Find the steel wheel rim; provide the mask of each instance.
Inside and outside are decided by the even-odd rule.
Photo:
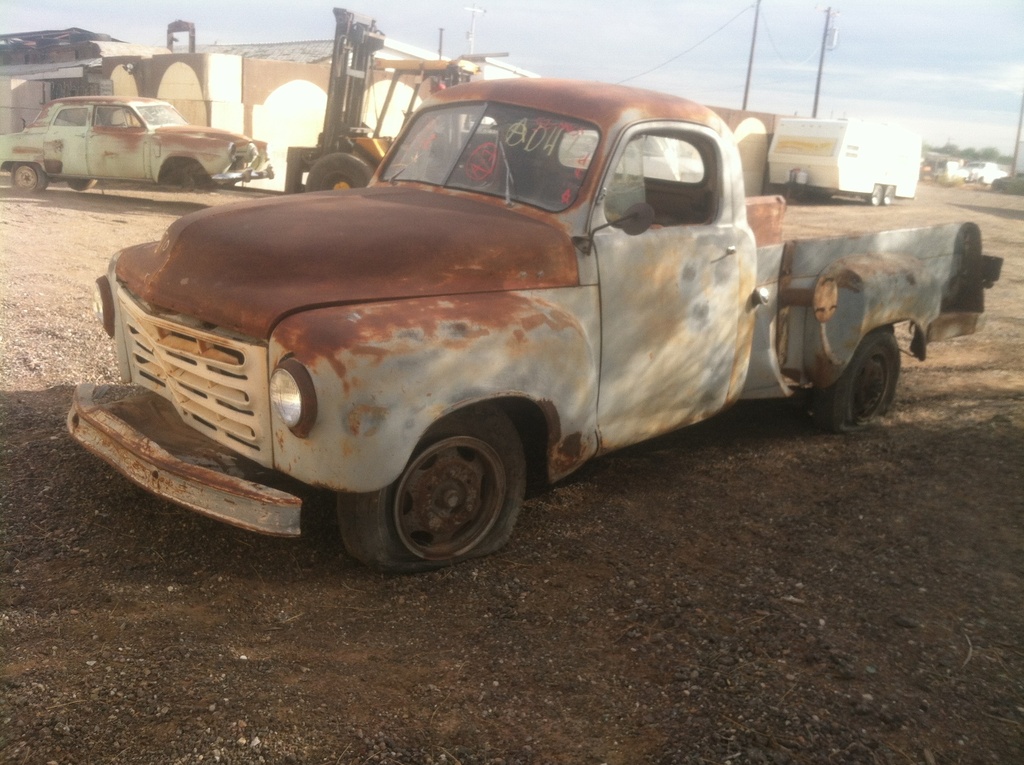
[[[454,558],[471,550],[485,538],[499,517],[506,495],[506,484],[502,461],[497,452],[486,442],[472,437],[452,437],[434,444],[416,456],[404,473],[396,488],[392,503],[393,517],[398,536],[405,548],[418,557],[427,560],[440,560]]]
[[[32,169],[24,166],[19,166],[14,173],[14,184],[17,188],[24,189],[33,189],[37,183],[37,175]]]
[[[891,376],[888,362],[884,354],[876,353],[867,359],[857,374],[855,389],[852,399],[852,420],[856,423],[864,422],[870,419],[877,411],[884,400]]]

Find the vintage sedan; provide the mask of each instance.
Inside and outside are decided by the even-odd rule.
[[[38,117],[21,132],[0,136],[0,170],[11,173],[11,187],[18,193],[42,192],[52,180],[64,181],[73,189],[83,191],[94,186],[97,180],[147,181],[190,188],[212,185],[231,185],[274,177],[267,160],[267,144],[227,130],[189,124],[171,104],[150,98],[96,97],[70,97],[45,103]]]

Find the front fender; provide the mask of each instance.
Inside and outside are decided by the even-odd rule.
[[[311,310],[282,319],[272,334],[269,351],[271,368],[290,355],[308,368],[318,399],[318,419],[306,439],[297,437],[273,415],[274,467],[307,483],[340,491],[363,492],[380,489],[397,479],[427,428],[446,414],[475,402],[510,397],[533,401],[547,418],[549,471],[553,478],[568,473],[596,452],[596,333],[579,316],[596,316],[591,290],[573,288],[532,293],[500,293],[406,300]]]

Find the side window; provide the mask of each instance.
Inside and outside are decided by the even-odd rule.
[[[656,225],[667,226],[709,223],[716,217],[718,209],[715,154],[709,142],[701,136],[659,132],[637,135],[627,144],[608,185],[605,204],[605,214],[608,221],[616,221],[629,206],[638,202],[646,202],[654,208]]]
[[[60,110],[54,119],[53,126],[63,126],[82,127],[87,124],[88,114],[88,107],[68,107]]]
[[[116,106],[97,106],[95,110],[94,121],[94,125],[100,127],[113,127],[117,128],[136,127],[142,127],[139,119],[130,111],[124,107]]]

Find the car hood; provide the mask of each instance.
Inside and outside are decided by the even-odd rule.
[[[276,323],[288,315],[307,308],[417,297],[560,287],[579,283],[575,250],[566,232],[529,214],[481,201],[406,187],[382,186],[360,190],[306,194],[210,208],[179,219],[169,227],[161,242],[122,250],[116,265],[117,278],[134,294],[153,305],[258,338],[268,338]]]
[[[193,125],[170,125],[154,128],[154,134],[169,138],[182,140],[197,139],[219,139],[231,141],[235,143],[244,144],[251,142],[262,148],[266,148],[266,142],[253,139],[240,133],[217,128]]]

